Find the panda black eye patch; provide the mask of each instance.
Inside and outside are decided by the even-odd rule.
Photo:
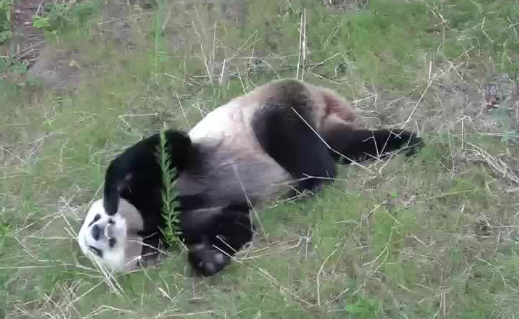
[[[89,249],[92,251],[98,256],[102,258],[103,257],[103,253],[102,250],[99,249],[95,247],[91,246],[89,246]]]
[[[101,217],[99,214],[97,214],[92,221],[92,222],[89,223],[88,227],[89,227],[99,220]]]

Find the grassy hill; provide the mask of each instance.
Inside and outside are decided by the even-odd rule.
[[[0,65],[0,317],[17,318],[513,318],[519,314],[519,257],[516,243],[519,238],[519,166],[518,153],[519,91],[517,81],[519,66],[519,2],[515,0],[371,0],[367,1],[255,0],[210,5],[176,1],[76,1],[46,4],[39,12],[18,11],[18,17],[35,17],[25,25],[45,38],[36,58],[24,59],[31,46],[21,51],[13,44],[19,34],[6,32],[7,8],[25,3],[0,0],[0,32],[4,37]],[[307,203],[274,202],[260,213],[264,234],[224,272],[210,279],[191,278],[184,253],[171,252],[158,266],[109,281],[80,254],[75,237],[88,205],[100,196],[105,168],[110,159],[137,140],[166,126],[188,129],[212,109],[258,85],[280,77],[295,77],[333,88],[353,100],[364,125],[405,128],[419,131],[428,145],[412,160],[396,156],[390,160],[343,168],[335,183]]]

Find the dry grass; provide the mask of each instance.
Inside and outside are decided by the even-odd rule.
[[[125,16],[120,15],[127,2],[111,2],[98,19],[93,17],[88,41],[73,39],[80,30],[59,31],[53,50],[74,51],[74,63],[87,70],[85,80],[76,90],[65,93],[46,90],[32,81],[0,83],[3,104],[0,134],[0,316],[8,318],[185,318],[517,318],[519,294],[517,244],[519,171],[517,157],[518,94],[515,74],[519,60],[518,1],[456,1],[362,2],[356,10],[340,11],[314,4],[301,8],[302,1],[264,1],[230,6],[225,19],[221,7],[160,2],[160,9],[131,7]],[[333,88],[350,98],[367,126],[388,126],[418,130],[424,137],[428,146],[412,160],[396,155],[389,160],[343,168],[334,184],[308,202],[277,202],[257,213],[263,231],[253,246],[237,255],[232,266],[220,275],[207,279],[191,278],[184,255],[169,251],[161,263],[126,276],[109,277],[80,255],[75,237],[85,210],[99,195],[107,162],[125,147],[166,124],[187,129],[216,106],[267,81],[282,77],[297,77]],[[485,92],[500,95],[499,107],[490,111],[486,108]]]

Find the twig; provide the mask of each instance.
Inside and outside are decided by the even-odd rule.
[[[317,302],[318,306],[321,306],[320,287],[320,276],[323,270],[324,266],[331,256],[335,254],[337,252],[337,248],[331,253],[330,253],[324,261],[319,270],[316,277],[317,285]]]

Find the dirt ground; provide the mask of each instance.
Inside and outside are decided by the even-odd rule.
[[[44,8],[53,0],[20,0],[15,2],[12,8],[12,25],[15,35],[10,43],[5,44],[0,50],[8,52],[12,46],[15,50],[13,56],[16,60],[27,64],[28,68],[27,76],[43,81],[46,88],[61,91],[66,91],[75,87],[80,83],[81,77],[92,70],[87,67],[81,67],[80,60],[80,52],[74,49],[66,50],[58,50],[47,43],[42,29],[33,28],[32,19],[33,15],[42,15]],[[133,45],[133,41],[136,37],[128,18],[131,13],[130,7],[138,7],[144,12],[151,10],[147,0],[109,0],[104,3],[101,20],[97,26],[98,35],[105,40],[111,41],[122,48],[131,49]],[[221,1],[207,0],[207,3],[219,6],[220,13],[228,20],[232,21],[241,26],[246,24],[247,6],[241,2],[227,4]],[[173,46],[182,39],[170,39]],[[17,79],[19,74],[14,75]]]
[[[46,0],[19,0],[14,3],[11,12],[11,17],[12,27],[15,35],[13,39],[11,40],[14,45],[16,58],[22,61],[26,61],[32,66],[37,60],[40,54],[40,50],[45,46],[45,40],[43,30],[33,28],[32,23],[32,17],[42,12]]]

